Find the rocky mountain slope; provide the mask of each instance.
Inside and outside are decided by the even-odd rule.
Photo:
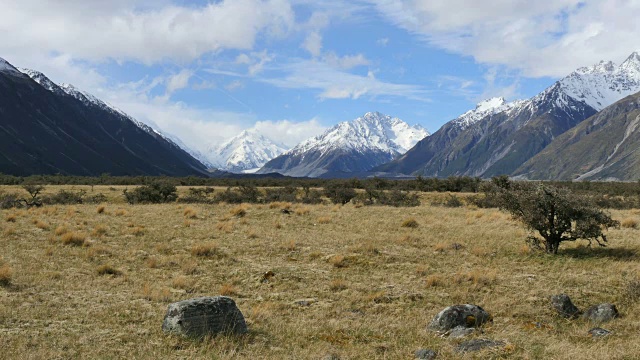
[[[69,85],[57,85],[40,72],[29,70],[22,72],[4,60],[0,58],[0,172],[18,175],[42,174],[97,175],[108,173],[115,175],[170,175],[175,176],[206,175],[205,166],[176,145],[149,127],[136,121],[130,117],[96,98]]]
[[[345,173],[365,172],[376,166],[387,162],[404,153],[418,141],[430,134],[425,129],[419,126],[410,126],[400,119],[374,112],[370,112],[350,122],[343,122],[329,129],[321,135],[305,141],[289,151],[267,163],[258,173],[264,173],[275,172],[291,176],[325,177],[332,176],[339,176]]]
[[[555,138],[605,107],[626,96],[640,91],[640,56],[634,52],[620,66],[604,62],[577,70],[530,99],[507,104],[502,101],[492,100],[448,123],[431,136],[423,140],[399,159],[374,169],[376,171],[444,177],[452,175],[464,175],[486,177],[512,173],[528,160],[544,149]],[[485,114],[482,110],[486,108],[493,109]]]
[[[640,92],[613,104],[561,135],[542,151],[524,164],[513,174],[520,178],[543,180],[610,180],[633,181],[640,179],[640,150],[638,146],[640,142]]]
[[[206,155],[212,165],[219,169],[235,173],[250,172],[255,172],[269,161],[284,153],[287,150],[284,145],[280,145],[260,134],[255,129],[244,131],[235,137],[220,145],[210,149]]]

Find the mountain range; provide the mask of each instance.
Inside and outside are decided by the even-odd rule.
[[[57,174],[95,176],[107,173],[114,175],[131,175],[208,176],[205,166],[166,137],[102,101],[67,84],[57,85],[41,73],[31,70],[19,70],[0,57],[0,172],[14,175]]]
[[[604,62],[588,67],[580,68],[530,99],[506,103],[502,100],[492,99],[446,124],[432,135],[422,140],[404,155],[372,170],[389,174],[398,173],[439,177],[467,175],[487,178],[495,175],[524,173],[519,168],[530,159],[534,157],[564,133],[617,101],[640,91],[640,55],[635,52],[618,66],[610,62]]]
[[[275,142],[267,138],[254,129],[243,131],[238,135],[218,146],[211,147],[205,156],[213,167],[234,173],[252,173],[258,170],[269,161],[287,151],[286,147]]]
[[[221,145],[202,152],[195,151],[176,137],[148,126],[92,95],[67,84],[56,84],[38,71],[17,68],[0,58],[0,172],[17,175],[45,174],[96,175],[107,173],[114,175],[236,176],[227,172],[302,177],[361,177],[370,176],[401,177],[421,175],[429,177],[468,176],[488,177],[505,174],[521,179],[566,180],[637,180],[640,176],[640,153],[637,145],[640,140],[640,55],[636,51],[620,65],[603,61],[595,65],[578,69],[529,99],[508,102],[503,98],[491,98],[447,123],[431,135],[421,126],[412,126],[399,119],[372,111],[352,121],[345,121],[289,150],[253,130],[245,131]]]
[[[404,153],[420,140],[429,135],[427,131],[419,125],[411,126],[400,119],[374,112],[370,112],[354,120],[342,122],[329,129],[322,134],[301,143],[292,149],[268,162],[257,173],[279,173],[284,175],[300,177],[341,177],[347,174],[366,172],[372,168],[390,161]]]

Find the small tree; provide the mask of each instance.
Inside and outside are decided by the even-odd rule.
[[[542,237],[546,252],[557,254],[560,243],[564,241],[587,240],[590,245],[593,240],[600,246],[606,246],[607,239],[602,229],[613,227],[619,227],[619,222],[613,219],[586,198],[575,195],[566,189],[543,185],[510,183],[506,187],[504,183],[493,194],[498,197],[498,202],[501,209],[510,213],[530,230],[535,231]],[[540,239],[534,236],[529,238],[535,243],[539,243]]]

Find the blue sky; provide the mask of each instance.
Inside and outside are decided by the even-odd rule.
[[[0,43],[0,56],[17,66],[39,69],[57,82],[67,82],[92,93],[143,121],[176,135],[193,148],[204,150],[252,127],[289,147],[341,121],[351,120],[369,111],[378,111],[401,118],[411,124],[420,124],[432,132],[484,99],[500,95],[510,100],[531,97],[574,69],[604,60],[619,62],[640,46],[639,1],[611,0],[590,1],[558,0],[553,2],[445,0],[356,0],[352,1],[268,0],[183,1],[161,0],[114,0],[110,1],[62,0],[54,3],[43,0],[1,1],[0,32],[6,35]]]

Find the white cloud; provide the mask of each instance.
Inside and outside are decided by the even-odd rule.
[[[352,55],[348,55],[340,57],[333,52],[329,52],[322,58],[326,63],[334,67],[344,69],[350,69],[358,66],[362,66],[369,65],[370,61],[362,54]]]
[[[179,90],[188,87],[189,81],[193,75],[193,71],[188,69],[184,69],[180,71],[180,72],[169,77],[166,82],[166,92],[168,96]]]
[[[321,124],[316,118],[307,121],[295,122],[289,120],[269,121],[258,121],[253,128],[268,138],[292,148],[296,145],[303,141],[320,134],[326,130],[326,127]]]
[[[425,90],[419,86],[415,85],[389,83],[376,79],[372,72],[365,76],[358,75],[337,69],[325,63],[314,60],[300,60],[281,67],[289,73],[282,78],[275,78],[261,79],[261,81],[283,88],[296,89],[313,89],[321,91],[319,98],[324,99],[357,99],[364,96],[376,97],[380,96],[393,97],[403,97],[423,101],[428,101]]]
[[[386,38],[382,38],[378,39],[376,43],[379,45],[384,47],[388,45],[390,40],[391,39],[384,37]]]
[[[369,0],[392,23],[422,37],[430,44],[459,54],[471,56],[479,63],[494,65],[504,65],[512,69],[521,70],[525,76],[537,77],[544,76],[563,76],[578,67],[595,63],[602,59],[620,61],[637,49],[640,36],[640,22],[636,20],[640,9],[640,2],[624,0],[560,0],[554,1],[498,0],[481,1],[469,0]]]
[[[225,86],[225,89],[229,91],[233,91],[238,90],[244,87],[244,83],[243,82],[238,80],[234,80]]]
[[[316,57],[320,56],[322,49],[322,37],[318,31],[312,31],[306,38],[301,47],[309,52],[312,56]]]
[[[23,48],[38,49],[43,55],[51,52],[70,54],[75,58],[96,61],[111,59],[119,61],[134,60],[149,64],[169,59],[180,62],[195,60],[203,54],[211,53],[224,49],[251,49],[258,36],[277,37],[287,32],[294,24],[294,14],[288,0],[225,0],[198,7],[170,5],[165,1],[87,1],[73,0],[59,1],[26,0],[22,1],[3,1],[0,16],[0,33],[7,34],[0,43],[0,54],[32,52]]]

